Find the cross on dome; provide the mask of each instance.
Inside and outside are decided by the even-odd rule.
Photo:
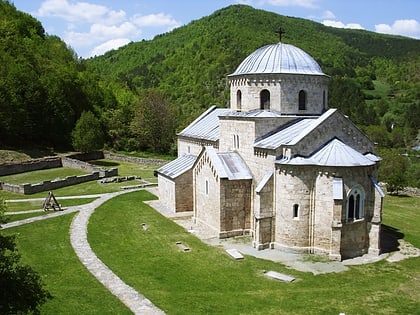
[[[282,39],[282,35],[286,33],[287,32],[283,31],[285,30],[280,27],[279,29],[274,32],[278,34],[279,34],[279,40],[281,43]]]

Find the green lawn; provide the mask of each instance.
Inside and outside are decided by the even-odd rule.
[[[53,180],[57,178],[65,179],[68,176],[76,176],[81,175],[88,174],[88,172],[76,169],[70,168],[64,168],[56,168],[40,170],[10,175],[0,177],[1,181],[13,184],[36,183],[48,180]]]
[[[74,214],[70,214],[2,231],[5,234],[17,233],[18,247],[23,261],[33,267],[42,277],[46,288],[54,298],[41,307],[41,314],[113,314],[132,314],[129,310],[116,298],[103,287],[87,270],[79,261],[70,244],[69,233],[70,224]]]
[[[235,261],[228,257],[222,249],[208,246],[174,223],[139,201],[143,199],[153,197],[144,192],[136,192],[121,196],[102,205],[92,216],[89,225],[89,242],[98,256],[126,282],[144,294],[169,314],[338,314],[342,312],[349,314],[415,314],[420,308],[420,288],[418,280],[420,273],[420,258],[410,259],[397,263],[390,263],[383,261],[373,264],[351,267],[349,271],[315,276],[309,273],[304,273],[289,269],[281,264],[249,257],[242,261]],[[266,279],[263,275],[263,270],[273,270],[294,276],[298,279],[292,283],[284,283]],[[179,251],[175,241],[181,241],[193,250],[187,253]],[[146,231],[142,230],[141,223],[146,223],[150,228]],[[391,213],[388,222],[392,223]]]
[[[173,222],[165,218],[141,201],[156,197],[144,191],[126,194],[110,200],[97,209],[91,218],[88,230],[89,241],[93,249],[104,262],[126,282],[150,299],[168,314],[337,314],[341,312],[348,314],[418,314],[420,307],[420,258],[412,258],[396,263],[381,262],[352,267],[346,272],[316,275],[289,269],[282,264],[247,256],[243,261],[234,261],[220,248],[208,246]],[[2,233],[17,233],[19,250],[23,259],[41,274],[48,290],[53,294],[54,298],[42,307],[41,314],[130,314],[129,310],[102,287],[81,264],[74,253],[69,240],[69,227],[74,214],[59,217],[3,231]],[[420,247],[420,230],[419,197],[402,197],[386,196],[383,212],[384,223],[401,231],[407,241]],[[263,270],[273,270],[297,277],[294,283],[283,283],[263,277]],[[79,185],[78,191],[90,194],[98,184],[90,183],[92,187]],[[176,241],[181,241],[191,248],[190,252],[179,251]],[[146,232],[141,226],[144,222],[150,227]]]
[[[120,191],[121,187],[142,184],[138,181],[134,180],[118,183],[101,184],[96,181],[88,182],[76,185],[61,188],[54,190],[55,197],[71,196],[106,193]],[[159,168],[155,166],[145,165],[109,160],[99,160],[92,162],[100,167],[111,168],[117,167],[119,172],[119,176],[126,176],[133,175],[138,176],[154,184],[157,184],[157,178],[153,174],[154,170]],[[25,173],[1,177],[0,180],[7,182],[6,178],[13,180],[14,177],[18,177],[11,183],[22,182],[20,183],[27,182],[36,183],[45,180],[50,180],[59,177],[63,178],[68,175],[60,172],[66,170],[62,168],[52,169]],[[42,192],[30,195],[23,195],[0,190],[0,198],[7,200],[8,199],[46,198],[48,192]],[[77,172],[77,170],[69,169],[72,171]]]

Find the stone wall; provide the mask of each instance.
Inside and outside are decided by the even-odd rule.
[[[49,181],[44,181],[39,183],[33,184],[20,184],[18,185],[6,183],[0,183],[1,189],[16,193],[23,194],[32,194],[44,191],[48,191],[64,187],[78,184],[99,179],[99,172],[92,172],[94,173],[84,175],[76,176],[69,176],[63,179],[57,179]]]
[[[328,107],[327,103],[328,95],[328,77],[319,75],[279,74],[258,74],[256,75],[247,75],[230,79],[230,102],[232,110],[239,110],[248,111],[260,108],[260,94],[262,90],[268,90],[270,93],[270,109],[286,114],[301,114],[305,115],[320,114]],[[298,96],[300,90],[305,90],[307,97],[306,110],[298,110]],[[238,101],[237,95],[239,89],[242,96],[240,105]]]
[[[199,225],[203,226],[210,236],[218,237],[220,232],[220,186],[219,182],[220,180],[214,171],[214,167],[211,163],[210,159],[205,151],[197,162],[193,170],[194,196],[194,213],[193,217],[195,222]]]
[[[57,168],[62,166],[61,157],[47,157],[49,158],[38,159],[24,162],[20,163],[0,164],[0,176],[4,176],[13,174],[17,174],[27,172],[38,170],[46,169]]]
[[[112,160],[121,161],[132,163],[140,164],[153,165],[158,167],[168,163],[168,161],[159,159],[154,159],[135,157],[127,156],[110,152],[106,151],[103,152],[104,158]]]
[[[103,169],[96,166],[75,158],[79,158],[87,160],[100,158],[104,157],[98,153],[92,154],[80,154],[70,155],[74,158],[65,157],[53,157],[30,161],[19,164],[6,164],[0,165],[0,173],[2,176],[45,169],[65,167],[83,170],[90,172],[90,174],[75,176],[69,176],[63,179],[56,179],[33,184],[28,183],[22,184],[13,184],[2,182],[0,182],[0,190],[4,190],[21,194],[33,194],[39,192],[52,190],[68,186],[74,185],[107,177],[118,176],[118,168],[107,169]]]

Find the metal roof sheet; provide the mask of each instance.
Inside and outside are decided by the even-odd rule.
[[[305,118],[297,119],[287,124],[282,126],[277,130],[255,140],[254,147],[266,149],[275,149],[283,145],[294,145],[305,137],[327,119],[336,112],[336,109],[330,109],[320,116],[311,118]]]
[[[223,115],[223,116],[232,117],[254,117],[267,118],[280,117],[284,117],[279,112],[271,110],[267,110],[255,109],[257,110],[247,111],[231,111],[228,113]]]
[[[288,159],[283,159],[275,161],[277,164],[300,165],[309,165],[332,166],[348,167],[355,166],[369,166],[377,163],[366,157],[362,154],[339,140],[335,138],[316,151],[309,157],[299,157],[299,156]]]
[[[289,44],[285,44],[280,42],[280,43],[263,46],[252,53],[246,58],[242,62],[231,76],[247,74],[277,73],[302,74],[325,75],[322,71],[320,66],[311,56],[301,49]]]
[[[307,128],[305,127],[312,126],[314,119],[298,119],[292,122],[281,127],[274,132],[266,135],[261,138],[257,139],[254,144],[254,147],[268,149],[275,149],[283,145],[288,144],[304,130]]]
[[[213,147],[209,146],[205,148],[212,162],[216,169],[217,173],[220,178],[228,178],[229,180],[252,179],[252,174],[245,162],[238,153],[234,152],[218,153]]]
[[[196,156],[190,155],[182,155],[176,159],[166,164],[157,170],[157,172],[168,177],[173,179],[179,176],[187,171],[192,168],[193,165],[196,160]]]
[[[200,116],[193,122],[178,134],[180,136],[191,137],[212,141],[216,141],[219,139],[220,129],[219,116],[227,114],[230,112],[230,109],[222,108],[217,108],[216,106],[212,106],[205,112]]]

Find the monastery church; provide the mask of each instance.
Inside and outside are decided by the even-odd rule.
[[[230,89],[230,108],[211,107],[178,134],[178,158],[157,170],[160,202],[173,212],[191,211],[193,223],[198,225],[212,236],[220,238],[248,235],[252,236],[252,245],[259,250],[274,248],[290,251],[327,255],[331,260],[340,260],[363,255],[380,253],[380,235],[383,193],[376,180],[380,158],[374,155],[374,143],[344,115],[336,109],[328,109],[328,77],[313,58],[301,49],[281,42],[259,48],[249,55],[228,78]]]

